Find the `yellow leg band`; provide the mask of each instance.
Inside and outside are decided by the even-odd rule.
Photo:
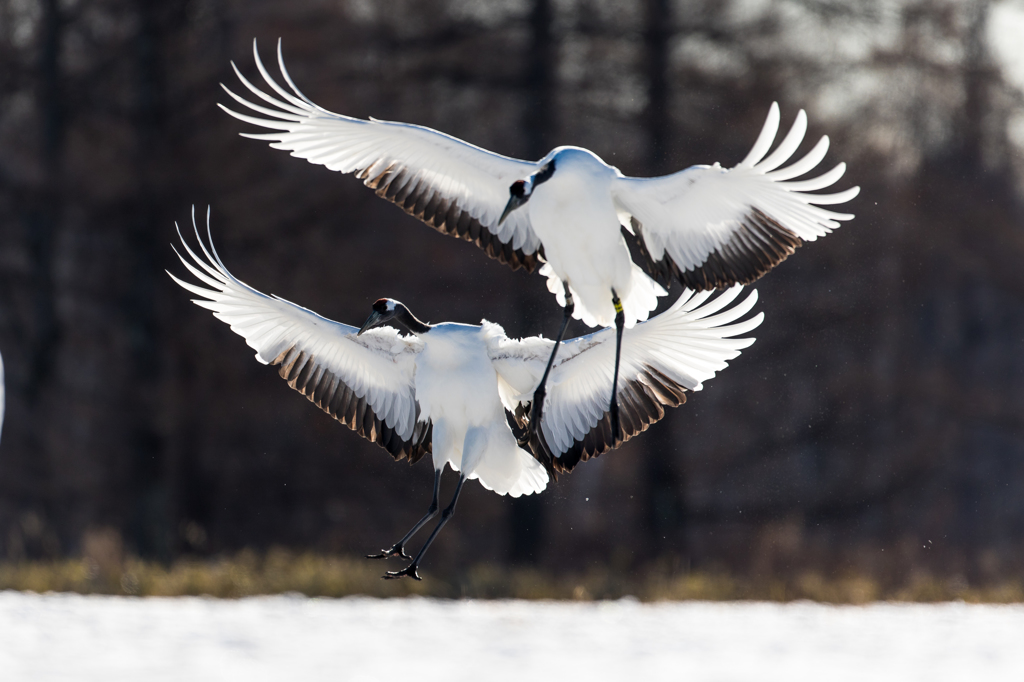
[[[621,302],[622,301],[617,300],[613,302],[615,310],[617,314],[623,312],[623,308]]]

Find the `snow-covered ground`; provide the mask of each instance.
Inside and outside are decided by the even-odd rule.
[[[92,681],[215,680],[278,681],[411,679],[417,682],[473,680],[713,680],[800,681],[1024,680],[1024,606],[924,605],[879,604],[863,607],[833,607],[810,603],[677,603],[643,604],[628,600],[599,603],[570,603],[349,599],[334,600],[281,596],[228,601],[203,598],[130,598],[0,592],[0,680],[7,682],[61,680]]]

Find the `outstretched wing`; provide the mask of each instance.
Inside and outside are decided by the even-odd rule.
[[[263,364],[277,365],[282,378],[326,412],[365,438],[382,446],[397,459],[407,458],[413,463],[431,450],[431,423],[419,422],[414,386],[415,355],[423,348],[417,339],[401,336],[396,329],[386,327],[373,329],[357,337],[358,328],[331,321],[283,299],[265,295],[233,277],[221,261],[213,246],[208,224],[209,251],[195,230],[205,259],[196,254],[182,238],[182,244],[191,261],[175,250],[184,265],[205,287],[186,282],[168,273],[183,288],[203,298],[192,302],[210,310],[257,351],[256,358]]]
[[[858,186],[833,194],[809,194],[835,184],[845,172],[844,162],[816,178],[794,181],[820,164],[828,149],[828,138],[824,136],[806,156],[783,168],[800,144],[807,129],[806,114],[801,110],[787,136],[773,153],[765,158],[779,128],[779,106],[773,103],[761,133],[746,159],[730,170],[718,166],[695,166],[671,175],[647,179],[623,177],[616,179],[612,192],[618,208],[632,217],[632,226],[649,273],[665,286],[674,277],[689,288],[699,291],[753,282],[793,253],[805,241],[813,241],[840,226],[839,221],[853,219],[852,214],[834,212],[819,207],[847,202],[859,193]]]
[[[611,431],[609,408],[615,349],[615,330],[607,329],[562,343],[549,378],[539,436],[531,445],[535,456],[558,471],[570,471],[577,463],[602,454],[643,431],[664,416],[666,407],[675,407],[685,402],[687,391],[696,391],[755,340],[730,338],[750,331],[762,323],[763,313],[737,323],[753,307],[757,299],[756,290],[738,304],[726,309],[736,299],[742,287],[737,286],[708,301],[711,292],[695,293],[687,290],[666,312],[623,332],[617,397],[623,438],[616,442]],[[503,403],[516,417],[519,426],[525,426],[531,397],[542,375],[554,341],[535,337],[521,340],[496,340],[491,350],[492,361],[501,378],[500,387]]]
[[[276,97],[257,88],[231,63],[244,87],[273,108],[255,104],[222,87],[235,101],[263,117],[241,114],[219,104],[224,111],[240,120],[278,132],[266,134],[247,134],[243,136],[271,141],[274,148],[290,151],[292,155],[343,173],[354,173],[378,194],[440,232],[471,241],[492,257],[516,269],[536,270],[541,244],[530,224],[527,210],[514,212],[498,225],[512,183],[537,171],[537,164],[502,156],[425,127],[403,123],[356,119],[328,111],[313,103],[299,91],[286,71],[278,41],[278,61],[282,76],[292,91],[288,92],[271,77],[261,61],[254,41],[256,66]]]

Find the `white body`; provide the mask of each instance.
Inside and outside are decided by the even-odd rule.
[[[432,457],[435,469],[441,470],[446,463],[470,479],[478,479],[484,487],[500,494],[509,494],[513,497],[543,491],[549,477],[538,461],[519,447],[508,426],[498,389],[498,375],[488,354],[489,339],[496,334],[505,336],[500,327],[488,323],[478,326],[443,322],[419,337],[425,344],[416,359],[414,385],[421,412],[420,419],[433,421]]]
[[[611,184],[621,174],[588,150],[572,147],[561,147],[548,156],[557,159],[557,170],[548,181],[537,186],[528,202],[519,210],[528,212],[530,224],[544,246],[547,265],[540,271],[549,278],[548,289],[557,295],[560,305],[565,305],[563,282],[568,283],[575,305],[573,316],[591,326],[614,326],[616,313],[612,301],[613,290],[622,302],[626,328],[646,319],[665,291],[633,263],[627,246],[622,236],[620,223],[610,192]]]

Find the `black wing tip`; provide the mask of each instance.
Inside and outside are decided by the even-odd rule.
[[[665,288],[669,287],[674,278],[690,290],[701,291],[730,288],[738,284],[747,285],[759,279],[791,255],[803,244],[803,240],[770,216],[755,207],[742,220],[739,227],[728,241],[710,254],[702,265],[683,272],[667,253],[658,262],[652,258],[641,235],[642,225],[633,219],[635,236],[631,239],[641,254],[641,264],[649,275]]]
[[[513,247],[511,243],[502,241],[492,232],[460,206],[456,201],[442,196],[427,183],[423,183],[405,168],[398,166],[397,162],[391,162],[379,170],[370,171],[376,164],[372,164],[356,172],[357,176],[380,197],[393,203],[409,214],[441,233],[474,243],[490,257],[511,267],[513,271],[523,269],[532,274],[540,266],[541,250],[530,253]]]
[[[541,436],[536,430],[532,431],[529,427],[529,415],[531,403],[518,403],[514,414],[506,413],[508,423],[520,447],[528,452],[543,466],[553,481],[558,482],[558,475],[562,470],[556,467],[557,458],[552,455],[550,449],[540,440]]]
[[[685,403],[688,390],[655,368],[648,365],[644,367],[638,379],[631,381],[620,387],[618,394],[621,434],[612,434],[611,413],[606,411],[596,425],[581,440],[577,440],[564,452],[556,454],[547,442],[542,429],[537,429],[527,446],[533,455],[557,479],[558,473],[570,473],[580,463],[599,456],[618,447],[643,432],[666,415],[665,407],[676,407]],[[515,419],[519,430],[525,433],[528,420],[529,409],[521,404],[517,409]]]
[[[299,392],[329,415],[368,440],[382,447],[397,461],[408,459],[410,464],[414,464],[431,451],[432,424],[419,422],[415,426],[412,439],[404,440],[394,430],[377,417],[365,399],[356,395],[350,386],[324,367],[318,364],[315,357],[293,345],[278,355],[270,364],[279,367],[278,373],[293,389]]]

